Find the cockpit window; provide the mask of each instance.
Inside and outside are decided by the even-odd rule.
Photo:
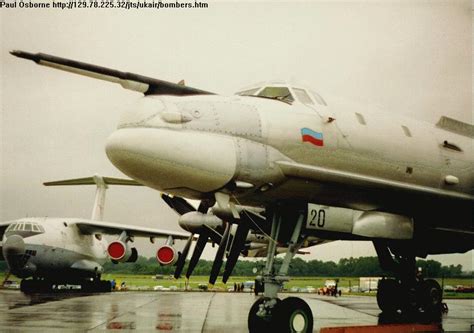
[[[291,93],[287,87],[265,87],[258,95],[258,96],[270,98],[277,99],[287,102],[293,102],[294,98]]]
[[[255,94],[260,88],[260,87],[256,88],[255,88],[242,91],[237,93],[237,95],[246,96],[250,96]]]
[[[7,237],[13,234],[16,234],[25,237],[31,236],[37,234],[44,233],[45,231],[43,227],[44,226],[42,226],[36,222],[15,222],[11,224],[10,224],[6,230],[5,232],[5,236]]]
[[[308,105],[314,105],[314,103],[304,89],[294,88],[293,87],[293,91],[294,91],[297,98],[301,103]]]
[[[323,98],[317,93],[313,91],[311,92],[314,98],[317,102],[318,104],[322,105],[327,106],[327,104]]]

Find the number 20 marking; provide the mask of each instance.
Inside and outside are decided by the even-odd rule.
[[[325,216],[326,214],[324,209],[319,210],[315,209],[312,209],[310,213],[311,215],[311,219],[309,225],[314,227],[316,226],[322,228],[324,227],[325,223]]]

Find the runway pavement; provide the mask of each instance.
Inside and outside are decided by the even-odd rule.
[[[249,308],[256,299],[253,294],[245,293],[181,292],[117,292],[106,294],[56,294],[27,296],[18,291],[8,290],[0,290],[0,331],[43,332],[73,330],[78,331],[129,330],[140,331],[207,332],[247,332],[247,317]],[[293,295],[304,299],[310,306],[313,312],[316,332],[325,327],[360,325],[377,325],[380,319],[375,297],[353,296],[345,296],[337,298],[307,294]],[[447,300],[450,312],[441,319],[444,331],[471,331],[471,326],[474,322],[474,300]],[[281,294],[282,298],[289,295]]]

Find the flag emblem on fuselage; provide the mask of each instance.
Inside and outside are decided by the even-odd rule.
[[[323,137],[323,133],[317,132],[312,130],[308,128],[303,128],[301,129],[302,141],[305,142],[309,142],[317,146],[323,146],[324,144]]]

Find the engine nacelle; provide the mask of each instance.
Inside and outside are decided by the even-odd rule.
[[[119,240],[109,243],[107,250],[109,256],[113,261],[120,262],[135,262],[138,257],[138,253],[136,249],[129,246],[127,242],[123,242]]]
[[[190,212],[185,214],[180,217],[178,221],[181,228],[192,233],[199,233],[202,229],[204,225],[210,228],[215,229],[216,227],[223,226],[224,222],[218,217],[214,215],[204,214],[196,211],[194,212]]]
[[[160,265],[164,265],[164,266],[173,264],[177,261],[178,257],[178,254],[174,248],[170,245],[164,245],[160,247],[159,247],[156,254],[156,258]]]

